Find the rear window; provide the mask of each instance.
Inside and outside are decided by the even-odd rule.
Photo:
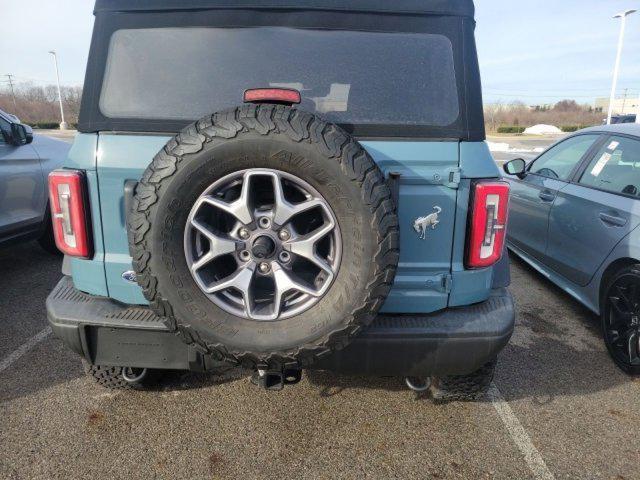
[[[302,93],[302,109],[320,114],[329,121],[342,124],[364,125],[389,124],[400,125],[449,126],[459,118],[459,106],[452,44],[446,36],[438,34],[321,30],[278,27],[240,28],[192,28],[150,28],[117,30],[111,37],[99,104],[101,113],[108,118],[194,120],[207,114],[240,104],[244,89],[270,86],[295,88]]]

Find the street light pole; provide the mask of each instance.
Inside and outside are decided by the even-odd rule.
[[[617,80],[623,44],[626,21],[627,16],[635,12],[635,9],[631,9],[615,15],[613,18],[621,18],[621,23],[616,58],[613,75],[613,79],[607,118],[607,124],[610,124],[613,111],[613,107],[615,99],[615,95],[617,84]]]
[[[55,66],[57,82],[57,87],[61,118],[60,129],[65,130],[69,127],[65,120],[64,115],[62,99],[61,94],[60,81],[58,65],[56,52],[53,50],[48,52],[53,55]]]

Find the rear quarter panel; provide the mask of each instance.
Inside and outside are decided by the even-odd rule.
[[[32,144],[31,144],[38,154],[42,168],[43,173],[46,178],[50,172],[58,168],[61,168],[67,160],[72,145],[64,141],[51,138],[41,135],[35,134]]]
[[[588,285],[582,289],[582,296],[581,300],[585,305],[596,313],[600,313],[600,291],[602,284],[604,274],[609,266],[613,264],[616,260],[626,259],[640,263],[640,227],[637,226],[628,234],[614,247],[600,266]]]
[[[456,221],[454,243],[452,247],[453,254],[451,267],[452,275],[452,287],[449,300],[449,306],[461,306],[483,301],[489,297],[493,281],[494,267],[470,270],[465,269],[464,262],[468,211],[470,203],[470,198],[473,181],[479,179],[498,179],[502,176],[485,142],[460,142],[460,159],[461,181],[458,191]]]
[[[124,198],[124,187],[127,180],[139,180],[156,153],[168,142],[171,136],[111,135],[99,135],[99,142],[97,171],[99,179],[102,216],[104,220],[103,233],[105,254],[104,258],[105,272],[110,296],[125,303],[136,304],[148,304],[138,285],[126,280],[122,277],[123,272],[133,270],[128,247]]]
[[[88,260],[71,257],[70,263],[74,286],[78,289],[95,295],[108,296],[107,284],[105,275],[103,235],[102,230],[102,218],[100,208],[100,198],[99,185],[96,167],[97,157],[98,134],[78,134],[70,150],[65,166],[69,168],[85,170],[89,192],[90,211],[94,246],[94,257]]]

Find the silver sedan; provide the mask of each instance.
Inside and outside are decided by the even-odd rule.
[[[21,123],[16,117],[0,110],[0,246],[37,238],[44,249],[53,253],[57,252],[53,236],[48,205],[47,178],[50,171],[60,167],[67,156],[70,145],[64,142],[33,134],[31,127]]]

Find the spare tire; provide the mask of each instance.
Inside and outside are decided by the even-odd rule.
[[[342,129],[306,112],[283,105],[250,104],[202,118],[181,131],[156,155],[137,186],[128,223],[129,243],[137,280],[154,311],[188,343],[209,355],[251,368],[307,367],[317,358],[344,347],[354,335],[371,322],[387,296],[394,279],[399,253],[399,232],[395,205],[383,174],[363,148]]]

